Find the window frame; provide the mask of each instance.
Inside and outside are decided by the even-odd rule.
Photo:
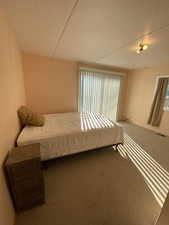
[[[169,78],[169,75],[158,75],[156,79],[156,82],[154,90],[153,98],[154,98],[158,84],[159,79],[162,78]],[[167,107],[163,107],[164,112],[165,111],[169,111],[169,106]],[[168,83],[168,85],[169,85],[169,84]]]

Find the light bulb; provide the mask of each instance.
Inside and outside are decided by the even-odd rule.
[[[147,49],[148,47],[149,46],[145,44],[144,46],[144,44],[140,44],[138,47],[137,52],[138,54]]]
[[[143,45],[143,50],[146,50],[148,47],[148,45]]]

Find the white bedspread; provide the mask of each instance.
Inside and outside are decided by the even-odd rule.
[[[84,151],[114,144],[123,143],[123,128],[104,117],[98,114],[92,113],[83,113],[71,112],[69,113],[63,113],[51,114],[45,115],[45,125],[42,127],[26,126],[22,131],[18,138],[17,142],[18,146],[26,145],[34,143],[40,143],[41,153],[41,159],[45,160],[62,156]]]

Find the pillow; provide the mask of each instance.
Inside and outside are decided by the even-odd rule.
[[[43,115],[32,112],[29,108],[25,106],[21,106],[18,111],[18,114],[21,122],[23,126],[27,125],[38,126],[43,126],[45,121],[45,119]]]

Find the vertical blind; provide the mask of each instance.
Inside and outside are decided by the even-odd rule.
[[[81,69],[80,72],[80,80],[79,107],[79,111],[82,112],[92,112],[99,113],[115,121],[116,121],[116,118],[118,102],[120,86],[120,82],[121,80],[120,76],[116,76],[109,73],[104,72],[88,71],[90,70]]]

